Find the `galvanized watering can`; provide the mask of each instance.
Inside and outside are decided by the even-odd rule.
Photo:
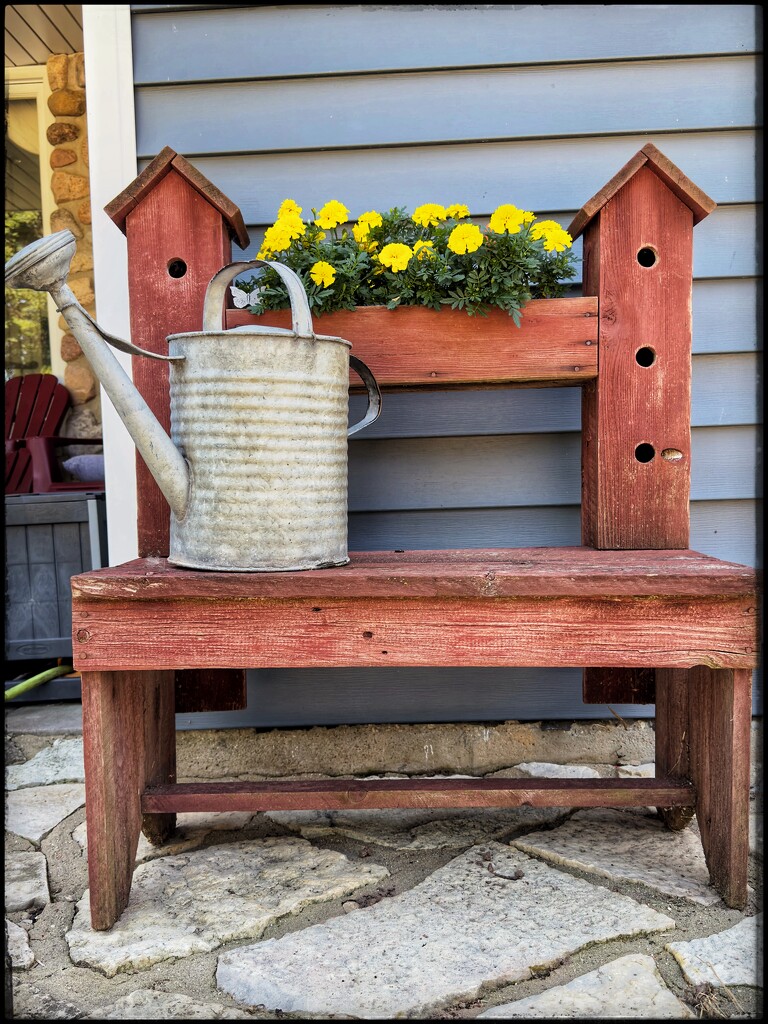
[[[381,412],[381,393],[370,369],[350,353],[351,343],[339,338],[314,335],[306,292],[297,274],[279,263],[258,260],[231,264],[215,274],[206,291],[202,331],[168,336],[169,356],[150,353],[105,333],[76,300],[66,281],[76,242],[66,229],[30,244],[5,265],[8,286],[49,291],[172,509],[169,562],[184,567],[210,570],[255,572],[300,570],[343,565],[347,560],[347,437],[373,422]],[[260,266],[275,269],[287,287],[292,307],[292,330],[254,325],[221,331],[221,314],[227,287],[240,273]],[[170,362],[171,435],[170,439],[105,343],[123,351]],[[348,390],[350,365],[362,379],[369,394],[365,417],[348,430]]]

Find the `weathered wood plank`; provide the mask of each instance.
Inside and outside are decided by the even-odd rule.
[[[228,230],[220,212],[171,167],[149,192],[142,192],[140,204],[125,215],[131,314],[131,341],[140,347],[161,354],[167,354],[166,338],[169,334],[200,329],[205,290],[214,273],[231,259],[231,248]],[[164,555],[168,553],[169,509],[158,487],[141,458],[137,454],[137,484],[141,499],[138,510],[139,550],[142,555]],[[170,408],[167,364],[140,357],[133,357],[133,376],[135,384],[164,428],[170,430]]]
[[[438,312],[422,307],[402,307],[391,311],[383,307],[361,307],[354,311],[341,311],[313,318],[316,334],[345,338],[353,344],[353,353],[369,365],[381,387],[469,385],[540,382],[549,386],[557,384],[576,385],[597,376],[597,301],[594,297],[561,299],[533,300],[524,307],[520,328],[516,327],[509,314],[494,308],[485,316],[468,317],[465,313],[448,310]],[[288,309],[255,317],[244,310],[228,309],[225,318],[227,328],[251,324],[291,327],[291,314]],[[359,379],[351,373],[351,384],[359,387]]]
[[[414,780],[309,780],[245,783],[193,783],[152,787],[143,794],[142,806],[145,811],[253,811],[283,809],[323,809],[426,808],[548,806],[562,807],[639,806],[666,801],[672,806],[690,806],[696,797],[690,783],[673,779],[592,779],[587,782],[576,779],[480,779]]]
[[[73,613],[75,668],[84,669],[226,667],[421,666],[566,666],[645,667],[649,663],[666,667],[690,667],[699,663],[720,667],[746,667],[755,665],[757,643],[754,604],[751,598],[578,597],[464,598],[355,597],[329,599],[318,596],[291,600],[218,598],[214,600],[81,602]]]
[[[123,682],[124,686],[144,687],[144,760],[143,771],[144,785],[171,784],[176,783],[176,748],[174,682],[175,672],[157,672],[138,679],[131,677]],[[149,841],[157,846],[173,835],[176,824],[176,816],[172,812],[154,815],[143,814],[142,830]]]
[[[698,665],[689,674],[690,777],[697,790],[695,810],[711,881],[728,906],[743,909],[747,900],[748,840],[751,706],[751,673],[745,670],[717,671]]]
[[[690,393],[692,213],[648,167],[641,167],[586,228],[585,239],[585,291],[600,298],[600,382],[584,389],[582,447],[583,469],[583,542],[599,548],[687,548],[689,531],[688,506],[690,482]]]
[[[164,559],[139,559],[95,572],[80,574],[72,578],[73,596],[77,609],[84,610],[89,598],[94,602],[125,600],[142,593],[143,602],[260,599],[279,600],[359,596],[368,598],[433,597],[481,598],[526,597],[694,596],[698,597],[745,596],[756,592],[756,571],[750,567],[722,561],[690,550],[646,551],[600,551],[586,547],[465,549],[351,552],[348,566],[299,572],[263,573],[214,573],[177,568]]]
[[[147,750],[147,741],[160,739],[161,725],[152,736],[153,726],[147,719],[154,717],[163,703],[170,672],[155,671],[140,673],[82,672],[83,730],[91,924],[95,930],[110,928],[127,906],[142,820],[140,796],[148,775],[154,781],[170,779],[169,756],[166,752]]]
[[[660,776],[683,779],[690,779],[689,754],[690,735],[689,722],[690,695],[689,690],[689,674],[686,670],[668,669],[658,669],[655,673],[656,680],[655,697],[656,706],[655,729],[655,755],[656,773]],[[656,808],[668,828],[678,831],[685,827],[693,816],[694,808],[660,806]]]

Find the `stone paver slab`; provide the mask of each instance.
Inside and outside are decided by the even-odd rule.
[[[718,902],[719,897],[709,884],[709,876],[700,839],[689,829],[671,833],[656,816],[606,809],[579,811],[566,822],[552,831],[536,832],[512,841],[512,845],[530,854],[542,857],[552,862],[591,872],[616,881],[639,882],[666,894],[685,897],[696,903],[707,906]]]
[[[444,848],[462,849],[475,843],[508,836],[517,829],[534,827],[556,821],[564,816],[568,809],[523,807],[505,810],[421,809],[314,811],[282,811],[266,812],[267,817],[307,838],[315,838],[338,834],[361,841],[399,849],[423,850]],[[476,776],[443,774],[424,777],[431,779],[459,778],[468,779]],[[385,778],[379,775],[369,775],[366,780]],[[409,778],[393,773],[386,777]]]
[[[478,1015],[478,1019],[491,1018],[577,1018],[582,1019],[609,1018],[687,1019],[695,1016],[690,1009],[667,988],[657,969],[653,957],[641,954],[631,954],[615,960],[564,985],[554,987],[534,996],[497,1006]]]
[[[272,820],[310,839],[335,834],[391,848],[417,850],[442,849],[461,849],[474,844],[508,836],[517,829],[536,827],[559,820],[566,813],[563,809],[522,807],[506,810],[442,810],[438,809],[416,810],[292,811],[265,812]]]
[[[42,909],[50,902],[50,896],[47,878],[47,865],[45,856],[40,852],[19,852],[5,854],[5,908],[7,912]]]
[[[35,957],[30,947],[27,932],[20,926],[6,919],[5,924],[7,939],[7,950],[13,968],[27,970],[34,964]]]
[[[9,791],[58,783],[84,783],[83,742],[81,738],[57,739],[52,745],[38,752],[35,756],[25,763],[6,766],[5,788]]]
[[[111,930],[98,932],[91,929],[88,892],[79,903],[73,925],[66,937],[71,959],[76,965],[92,967],[110,978],[122,970],[139,970],[159,962],[209,951],[226,942],[259,938],[267,926],[308,906],[341,897],[388,876],[388,869],[372,863],[353,863],[340,853],[316,849],[303,839],[290,837],[245,841],[152,860],[136,867],[128,906]]]
[[[183,994],[162,992],[149,989],[137,989],[132,993],[96,1010],[83,1018],[92,1020],[121,1019],[155,1020],[176,1019],[190,1020],[195,1019],[207,1020],[218,1019],[253,1019],[252,1014],[216,1003],[201,1003]]]
[[[175,855],[199,848],[211,832],[241,830],[254,816],[247,812],[182,812],[177,815],[177,829],[175,835],[160,846],[153,846],[142,833],[139,838],[135,861],[136,865],[163,856]],[[73,832],[73,838],[87,854],[87,822],[82,822]]]
[[[62,821],[85,803],[85,787],[81,784],[55,784],[13,791],[6,794],[6,811],[5,826],[6,830],[37,844]]]
[[[473,999],[490,988],[530,977],[532,968],[550,965],[588,944],[674,928],[673,920],[635,901],[556,870],[509,847],[493,842],[461,854],[408,892],[282,937],[226,952],[218,958],[217,985],[243,1005],[264,1005],[267,1010],[304,1014],[343,1014],[370,1019],[425,1015],[455,1001]]]
[[[665,948],[670,951],[678,962],[688,982],[694,985],[706,983],[716,987],[740,985],[762,987],[762,972],[758,970],[762,962],[762,933],[763,915],[759,914],[744,919],[729,929],[703,938],[666,944]]]

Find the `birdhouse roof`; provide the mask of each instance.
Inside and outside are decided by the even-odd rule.
[[[190,163],[169,147],[165,147],[136,178],[133,182],[104,208],[106,213],[125,234],[127,215],[136,209],[157,184],[171,171],[175,171],[194,189],[199,193],[219,212],[226,223],[232,237],[243,250],[249,245],[249,236],[239,208]]]
[[[693,212],[693,224],[697,223],[715,209],[716,203],[691,181],[685,174],[651,143],[647,143],[635,156],[631,158],[611,180],[581,208],[567,230],[574,240],[580,235],[587,225],[606,204],[637,172],[642,167],[647,167],[657,175],[667,186]]]

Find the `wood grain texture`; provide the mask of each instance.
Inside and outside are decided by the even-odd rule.
[[[695,810],[711,881],[728,906],[743,910],[747,900],[751,696],[751,673],[747,671],[712,670],[698,665],[689,675],[690,777],[697,791]]]
[[[657,776],[684,779],[690,778],[689,754],[690,735],[689,718],[690,696],[689,691],[689,674],[686,670],[670,669],[658,669],[655,673],[656,682],[655,693],[656,712],[655,723],[655,762]],[[685,827],[693,817],[694,808],[658,806],[657,811],[669,829],[677,831]]]
[[[593,297],[586,298],[533,300],[524,307],[519,329],[504,310],[491,309],[486,316],[468,316],[465,312],[446,309],[437,311],[422,307],[402,307],[391,311],[383,307],[360,307],[314,317],[314,331],[319,335],[342,337],[352,343],[352,351],[369,366],[381,387],[471,385],[510,383],[540,383],[547,386],[581,384],[597,375],[597,302]],[[256,317],[244,310],[227,309],[225,317],[228,328],[250,324],[291,327],[290,310],[281,310]],[[359,379],[352,373],[351,384],[359,387]]]
[[[689,806],[695,798],[693,788],[685,781],[661,779],[591,779],[588,783],[575,779],[497,779],[437,780],[411,779],[399,780],[311,780],[246,783],[194,783],[152,787],[142,796],[142,807],[147,811],[254,811],[284,809],[323,809],[428,808],[547,806],[564,807],[641,806],[667,800],[673,806]]]
[[[132,343],[151,351],[167,355],[166,337],[171,334],[200,329],[205,291],[211,277],[232,258],[229,233],[220,213],[172,167],[141,198],[141,202],[127,214],[125,225],[127,240],[131,330]],[[137,454],[139,552],[143,555],[167,555],[170,516],[168,505],[141,458]],[[170,409],[167,364],[135,356],[132,361],[134,382],[163,427],[170,430]],[[186,263],[186,272],[180,277],[172,277],[168,270],[175,260]]]
[[[295,572],[265,573],[214,573],[175,567],[164,558],[139,559],[113,567],[77,575],[72,580],[74,607],[85,612],[88,602],[128,601],[146,602],[179,601],[327,599],[353,597],[378,598],[425,597],[443,598],[554,597],[686,597],[709,598],[755,596],[757,584],[757,570],[688,550],[648,551],[601,551],[579,546],[482,549],[407,550],[350,552],[350,562],[344,567]]]
[[[81,677],[82,687],[83,729],[91,925],[96,930],[106,930],[118,919],[128,902],[137,847],[142,821],[140,794],[144,787],[145,745],[145,686],[168,673],[122,673],[82,672]]]
[[[688,507],[690,480],[690,395],[692,212],[646,167],[641,167],[588,227],[588,235],[600,235],[585,241],[585,288],[600,297],[600,385],[585,390],[583,404],[583,543],[600,548],[685,548],[688,544]],[[658,255],[653,266],[642,266],[637,257],[639,250],[653,250]],[[651,349],[655,357],[651,366],[639,365],[635,356],[641,348]],[[641,444],[651,455],[650,461],[639,461]]]
[[[176,754],[174,672],[154,672],[134,680],[126,680],[126,684],[144,688],[144,758],[143,773],[144,785],[172,784],[176,783]],[[160,845],[172,835],[176,826],[176,818],[174,813],[144,814],[142,820],[142,832],[153,845]]]
[[[96,669],[220,667],[437,666],[568,666],[645,667],[649,661],[664,667],[687,667],[702,663],[717,667],[745,667],[755,665],[756,633],[752,603],[749,598],[580,597],[414,598],[356,597],[347,598],[242,599],[83,603],[73,612],[75,667]]]

